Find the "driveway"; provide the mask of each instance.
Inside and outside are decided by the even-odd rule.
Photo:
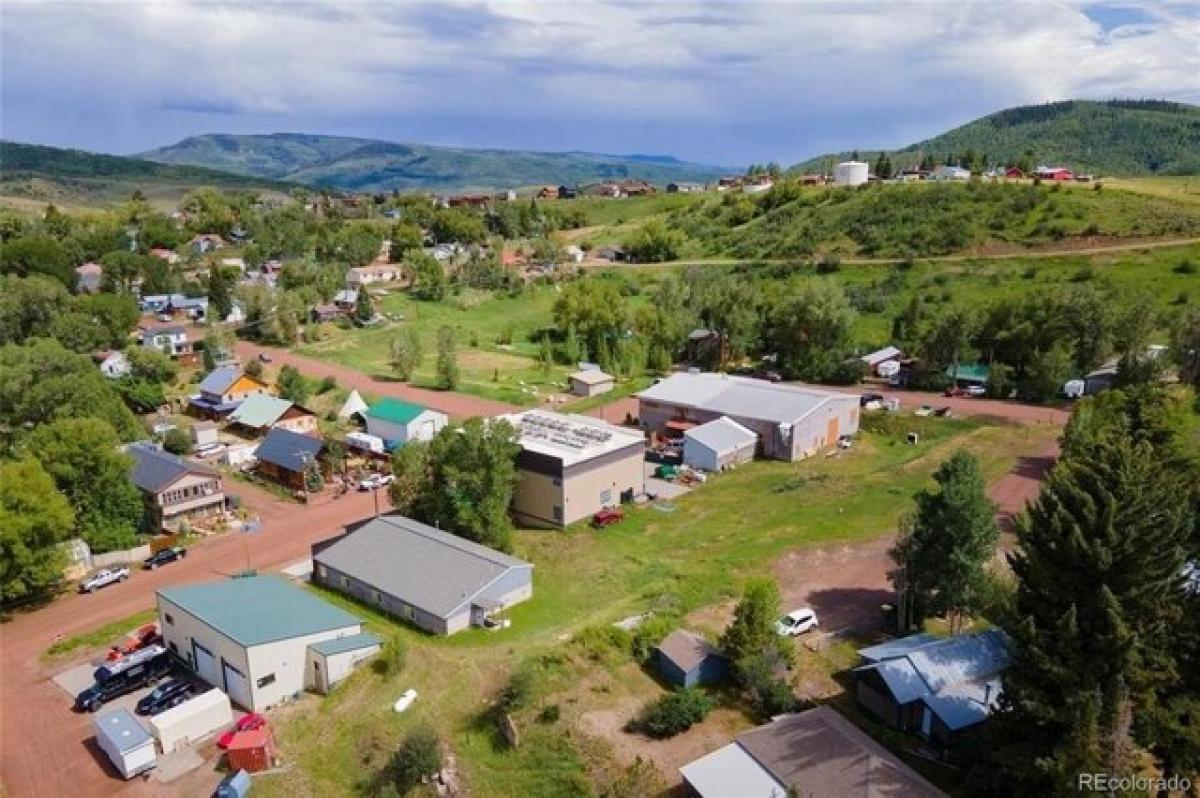
[[[154,591],[164,586],[215,580],[249,567],[261,570],[273,569],[309,557],[311,543],[330,537],[348,523],[371,516],[375,509],[371,493],[351,493],[335,501],[328,492],[308,505],[295,504],[231,479],[226,481],[228,492],[238,496],[264,521],[261,531],[252,535],[228,534],[193,545],[187,558],[155,571],[138,571],[127,581],[91,595],[67,595],[35,611],[18,614],[0,627],[0,767],[5,794],[20,798],[32,796],[87,798],[91,796],[157,796],[178,794],[169,784],[119,781],[111,770],[98,765],[88,716],[71,713],[67,696],[38,658],[58,637],[79,634],[154,606]],[[386,494],[382,494],[381,509],[386,509]]]
[[[450,391],[438,391],[416,387],[400,381],[381,380],[350,367],[300,355],[290,351],[239,340],[235,346],[236,354],[243,362],[257,358],[261,354],[267,354],[275,365],[292,365],[307,376],[320,378],[333,377],[341,387],[356,389],[362,392],[409,401],[440,411],[457,420],[478,416],[487,417],[516,412],[523,409],[510,404]]]

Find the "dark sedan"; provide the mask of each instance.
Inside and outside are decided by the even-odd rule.
[[[144,561],[143,566],[144,569],[152,570],[162,565],[168,564],[186,556],[186,550],[181,547],[170,547],[159,551],[152,555]]]
[[[136,713],[142,715],[155,715],[179,704],[191,697],[193,690],[192,682],[176,679],[161,684],[139,701],[136,706]]]

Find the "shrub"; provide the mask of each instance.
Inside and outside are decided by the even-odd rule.
[[[635,755],[635,761],[618,773],[609,777],[607,781],[601,783],[598,794],[602,798],[645,798],[645,796],[667,794],[667,786],[658,768],[651,761]]]
[[[496,707],[499,712],[510,713],[527,706],[533,698],[535,683],[535,676],[531,668],[525,667],[520,667],[513,672],[505,686],[501,691],[496,702]]]
[[[647,705],[636,720],[632,724],[633,728],[657,739],[662,739],[674,736],[687,730],[693,725],[702,721],[713,708],[713,702],[705,694],[693,688],[687,688],[670,693]]]
[[[422,779],[440,770],[442,758],[441,745],[436,733],[430,726],[422,725],[413,729],[402,741],[386,767],[383,780],[386,785],[395,789],[398,794],[406,795],[422,783]]]
[[[655,648],[678,624],[678,619],[673,615],[655,615],[646,619],[635,629],[630,637],[630,650],[633,657],[640,662],[647,662],[653,654]]]
[[[323,378],[320,382],[317,389],[317,394],[324,394],[337,388],[337,380],[331,375],[330,375]]]
[[[192,445],[190,437],[186,432],[178,428],[174,428],[167,431],[163,439],[163,448],[170,453],[178,455],[186,455],[191,453],[192,449]]]
[[[767,718],[794,710],[798,704],[790,684],[780,674],[785,671],[785,663],[770,651],[742,658],[734,665],[738,681],[745,691],[755,712],[761,717]]]
[[[552,724],[557,722],[561,716],[561,711],[558,704],[550,704],[543,708],[538,717],[540,722],[546,724]]]
[[[1172,268],[1172,270],[1175,274],[1184,275],[1191,275],[1196,274],[1198,270],[1196,265],[1191,260],[1184,260]]]
[[[608,665],[614,664],[623,657],[630,648],[630,634],[622,629],[609,625],[594,625],[583,628],[575,637],[573,642],[577,645],[588,659]]]
[[[264,368],[262,363],[257,357],[248,361],[244,367],[244,371],[247,375],[257,379],[261,379]]]
[[[386,642],[381,651],[372,662],[372,668],[374,672],[382,676],[398,673],[405,667],[407,654],[407,646],[400,634],[395,634]]]

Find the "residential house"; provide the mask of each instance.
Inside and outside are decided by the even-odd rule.
[[[719,192],[725,192],[739,188],[742,184],[743,178],[740,176],[719,177],[715,188]]]
[[[357,303],[359,291],[350,289],[344,289],[339,291],[334,295],[333,304],[344,314],[348,314],[353,312]]]
[[[512,500],[512,513],[522,522],[540,526],[562,527],[591,516],[600,510],[632,501],[645,492],[644,454],[645,442],[641,434],[588,416],[563,414],[539,410],[530,410],[501,417],[516,428],[521,449],[517,459],[518,481]]]
[[[215,582],[164,587],[155,592],[159,625],[166,647],[186,664],[201,680],[225,692],[232,701],[247,710],[261,711],[290,700],[305,689],[327,690],[380,648],[380,640],[364,633],[361,620],[278,576],[240,576]]]
[[[103,273],[103,268],[99,263],[87,262],[75,268],[76,278],[76,292],[81,294],[85,293],[94,294],[100,292]]]
[[[1023,179],[1025,176],[1023,171],[1017,167],[1011,166],[1004,170],[1003,175],[1006,180],[1011,179]]]
[[[429,441],[449,422],[446,414],[416,404],[393,398],[384,398],[365,411],[366,430],[368,434],[381,438],[386,442],[389,449],[413,440]]]
[[[753,194],[764,193],[770,190],[774,185],[774,180],[766,176],[759,176],[761,177],[748,178],[742,182],[742,192],[748,194]]]
[[[145,500],[149,525],[153,529],[177,529],[182,522],[220,515],[225,511],[225,499],[221,477],[218,473],[166,452],[154,443],[148,441],[131,444],[124,449],[134,460],[131,480],[141,491]]]
[[[483,209],[489,206],[493,200],[490,194],[467,194],[448,198],[445,204],[449,207],[457,207]]]
[[[758,445],[758,434],[728,417],[723,416],[712,421],[684,430],[683,463],[687,466],[705,471],[714,472],[724,471],[753,459]]]
[[[452,634],[472,626],[487,625],[496,614],[532,596],[532,564],[408,518],[394,514],[375,518],[347,529],[346,534],[313,546],[313,580],[318,584],[344,593],[434,634]]]
[[[157,247],[150,250],[150,255],[159,259],[171,265],[176,264],[179,260],[179,255],[173,250],[165,248]]]
[[[335,320],[342,315],[342,311],[335,305],[331,303],[315,305],[310,311],[310,317],[314,322],[321,323],[330,322]]]
[[[688,182],[672,182],[667,184],[666,189],[666,193],[701,193],[705,191],[705,187],[702,183]]]
[[[196,352],[192,343],[188,341],[188,334],[186,328],[178,325],[172,325],[145,330],[140,334],[142,346],[160,351],[185,366],[195,366],[199,361],[199,356]]]
[[[945,165],[935,167],[929,175],[928,179],[934,181],[967,181],[971,178],[971,174],[970,170],[957,166]]]
[[[1057,166],[1038,166],[1034,172],[1034,176],[1042,180],[1069,181],[1073,179],[1073,174],[1071,170],[1065,167]]]
[[[679,768],[688,792],[700,798],[782,798],[786,795],[873,798],[892,795],[907,798],[945,798],[941,791],[830,706],[820,706],[803,712],[780,716],[766,724],[740,734],[735,741]]]
[[[959,735],[983,722],[997,707],[1002,689],[1000,674],[1010,665],[1012,656],[1011,643],[1002,630],[994,629],[983,632],[935,639],[928,635],[915,635],[858,651],[864,665],[855,669],[857,699],[859,704],[893,728],[915,732],[924,738],[941,746],[951,745]]]
[[[903,357],[902,351],[894,346],[888,346],[864,355],[860,358],[868,367],[873,374],[883,377],[893,376],[899,370],[899,362]]]
[[[789,461],[796,460],[835,446],[841,437],[852,435],[858,431],[860,404],[858,395],[721,374],[696,372],[674,374],[638,394],[640,423],[646,432],[658,435],[679,436],[689,429],[724,416],[755,432],[759,439],[758,450],[766,457]]]
[[[702,328],[696,328],[689,332],[685,346],[685,358],[688,362],[699,363],[720,360],[720,348],[723,342],[722,336],[718,331]]]
[[[315,463],[324,475],[328,472],[328,465],[320,458],[324,451],[324,445],[321,439],[279,428],[271,428],[255,452],[257,460],[256,471],[262,476],[294,490],[306,490],[305,474],[311,463]]]
[[[537,191],[535,195],[537,199],[557,199],[559,190],[558,186],[543,186]]]
[[[613,390],[615,384],[614,377],[598,369],[584,369],[569,375],[570,390],[573,395],[584,397],[598,396]]]
[[[317,431],[317,418],[313,412],[291,401],[267,394],[256,394],[246,398],[229,416],[230,424],[255,436],[263,435],[270,429],[280,428],[303,434],[311,433]]]
[[[618,182],[618,196],[625,197],[646,196],[651,195],[656,193],[656,189],[648,182],[644,180],[627,178]]]
[[[381,262],[375,262],[365,266],[349,268],[346,275],[346,285],[353,290],[357,290],[369,285],[403,280],[403,268],[401,264]]]
[[[688,688],[702,685],[719,683],[726,678],[729,672],[729,661],[716,647],[700,635],[686,630],[676,629],[655,648],[655,660],[659,673],[665,681],[678,687]]]
[[[576,198],[578,195],[578,190],[574,188],[563,185],[557,187],[557,199],[563,200]]]
[[[119,379],[128,376],[131,371],[131,365],[129,360],[123,351],[113,351],[105,354],[99,365],[99,369],[104,376],[110,379]]]
[[[198,394],[191,397],[189,401],[189,409],[202,417],[215,418],[223,418],[237,408],[240,403],[249,397],[258,394],[271,394],[271,389],[264,381],[243,372],[236,364],[217,367],[200,382]]]
[[[225,247],[226,243],[220,235],[214,234],[198,234],[188,242],[188,246],[197,254],[205,254]]]

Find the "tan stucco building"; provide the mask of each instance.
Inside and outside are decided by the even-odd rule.
[[[587,416],[562,414],[538,410],[503,416],[517,429],[522,450],[517,459],[519,481],[513,496],[512,511],[517,521],[535,526],[562,527],[589,517],[600,510],[630,501],[644,492],[644,438],[639,431],[615,426]]]

